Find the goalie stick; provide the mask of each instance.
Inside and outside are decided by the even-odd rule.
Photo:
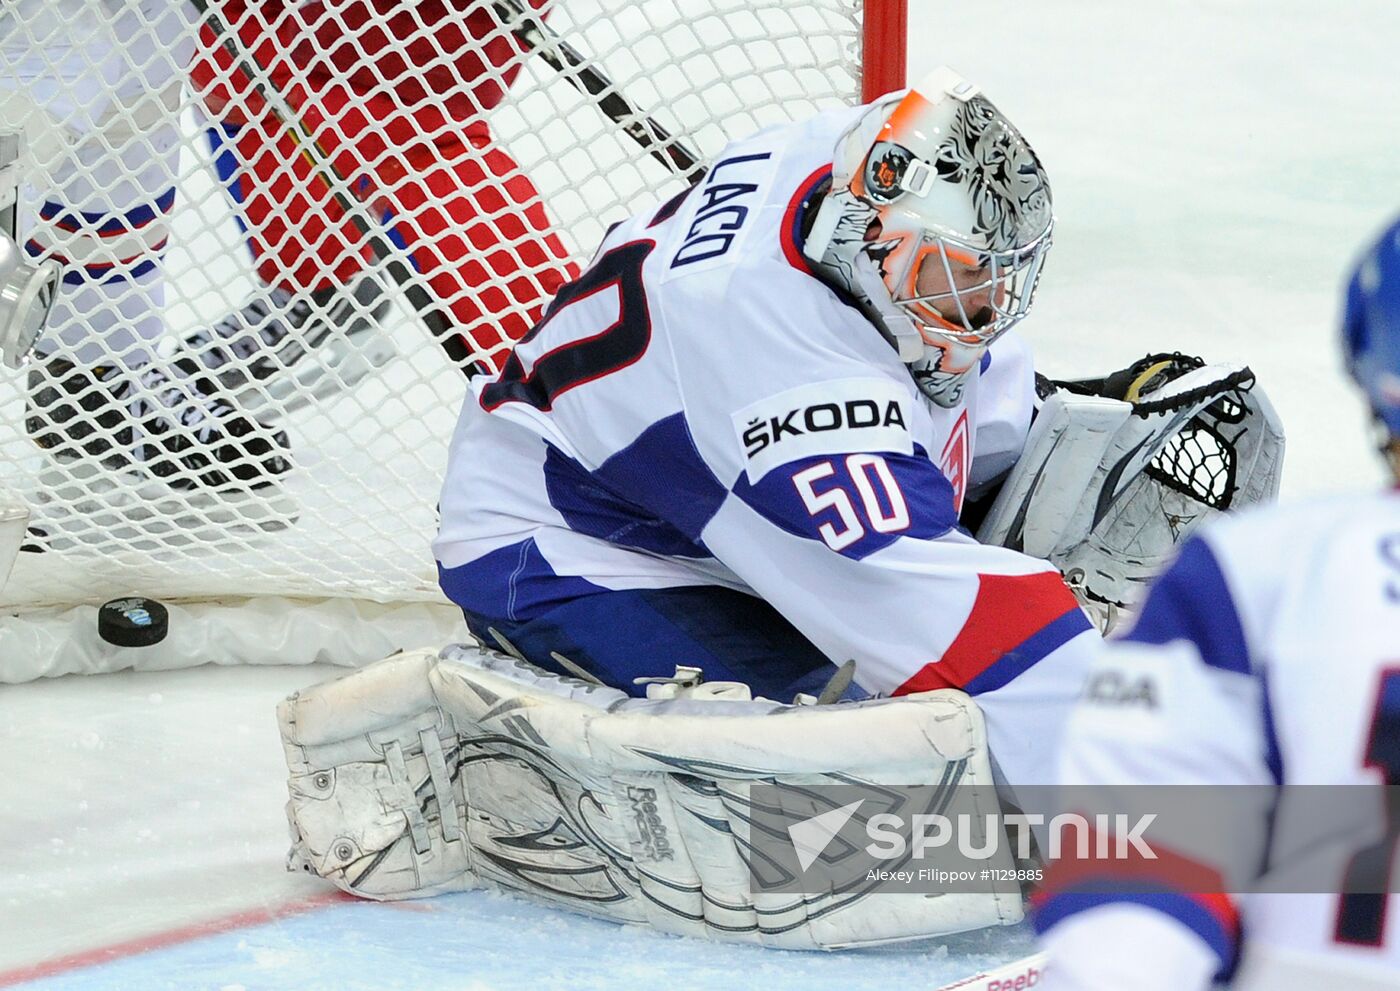
[[[576,89],[594,98],[599,109],[645,151],[667,168],[693,184],[706,172],[697,155],[619,92],[611,79],[568,43],[536,13],[517,0],[495,0],[493,6],[498,16],[520,42],[538,55]]]
[[[465,338],[453,330],[446,315],[435,304],[431,295],[417,280],[411,267],[394,249],[384,234],[384,222],[371,216],[365,204],[349,190],[349,183],[339,174],[328,155],[318,144],[283,95],[266,79],[266,71],[251,56],[242,51],[236,35],[211,8],[208,0],[190,0],[193,7],[220,39],[221,45],[299,147],[305,159],[328,189],[337,204],[365,239],[375,262],[382,263],[391,279],[402,288],[410,305],[423,320],[450,360],[470,378],[477,368],[470,360],[471,349]]]
[[[1043,981],[1047,962],[1047,955],[1040,951],[989,971],[985,971],[941,986],[933,991],[1027,991]]]

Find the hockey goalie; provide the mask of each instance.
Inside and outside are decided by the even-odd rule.
[[[1045,170],[1025,139],[975,85],[941,69],[907,92],[765,131],[725,147],[696,186],[613,227],[585,272],[561,290],[494,379],[475,381],[453,440],[435,548],[442,584],[481,644],[401,655],[288,700],[279,712],[290,766],[293,863],[367,898],[398,898],[484,885],[528,893],[574,909],[674,932],[792,947],[837,947],[924,937],[1019,920],[1020,894],[991,889],[941,897],[878,897],[860,886],[793,897],[752,891],[744,867],[754,855],[752,790],[758,783],[989,784],[1014,803],[1017,787],[1049,783],[1065,717],[1105,628],[1134,603],[1135,590],[1206,516],[1274,495],[1283,448],[1279,422],[1247,368],[1157,354],[1105,378],[1057,383],[1036,376],[1028,347],[1012,329],[1028,312],[1052,238],[1052,203]]]

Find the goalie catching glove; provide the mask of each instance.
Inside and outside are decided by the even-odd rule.
[[[940,803],[972,802],[977,816],[997,812],[982,714],[965,694],[947,690],[863,703],[792,706],[751,699],[742,685],[720,683],[664,692],[674,697],[636,701],[616,690],[557,677],[492,651],[461,646],[402,654],[289,697],[277,710],[290,773],[288,815],[294,842],[288,867],[319,874],[350,893],[376,899],[400,899],[474,888],[509,890],[580,912],[672,933],[788,948],[825,949],[919,938],[1020,921],[1020,890],[988,881],[978,889],[940,894],[873,892],[879,881],[828,882],[825,891],[767,890],[751,881],[750,868],[794,879],[798,868],[782,869],[777,843],[800,864],[799,832],[761,826],[750,790],[757,785],[802,786],[801,796],[818,806],[795,813],[794,825],[824,811],[821,786],[926,785]],[[1015,867],[1005,851],[981,866],[1005,871]]]
[[[1273,500],[1277,493],[1285,443],[1278,415],[1246,366],[1213,364],[1179,354],[1157,354],[1103,379],[1056,383],[1041,380],[1043,401],[1020,459],[1004,483],[976,535],[980,542],[1005,546],[1055,563],[1100,629],[1107,632],[1137,600],[1145,584],[1167,563],[1180,543],[1203,522],[1221,512]]]

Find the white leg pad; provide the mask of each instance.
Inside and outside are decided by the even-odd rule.
[[[992,779],[981,712],[963,693],[944,691],[866,703],[793,707],[762,700],[643,700],[527,668],[499,654],[471,646],[403,653],[288,698],[278,713],[291,776],[288,815],[294,842],[289,867],[311,871],[360,896],[395,900],[477,887],[515,891],[569,909],[682,934],[792,948],[830,948],[922,938],[1021,920],[1020,894],[992,889],[961,894],[751,894],[747,853],[749,790],[754,783],[934,785],[953,779],[990,794]],[[1014,868],[1009,857],[986,866]]]

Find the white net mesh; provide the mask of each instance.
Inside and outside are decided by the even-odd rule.
[[[585,94],[516,39],[526,15],[482,0],[212,0],[209,11],[180,0],[9,0],[0,9],[0,126],[24,132],[21,240],[32,255],[63,260],[66,280],[40,352],[25,373],[0,373],[0,473],[34,513],[30,539],[2,596],[7,606],[92,601],[132,592],[172,599],[256,595],[346,596],[393,601],[438,598],[429,544],[446,445],[466,386],[461,361],[494,362],[611,222],[685,182],[642,149]],[[702,160],[735,136],[859,96],[861,16],[858,0],[563,0],[548,6],[546,24]],[[450,339],[466,336],[465,356]]]

